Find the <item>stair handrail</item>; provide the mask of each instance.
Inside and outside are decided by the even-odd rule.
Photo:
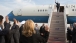
[[[48,21],[48,26],[50,27],[52,16],[53,9],[54,5],[51,5],[51,9],[49,5],[49,11],[48,12],[49,16]]]
[[[66,36],[67,38],[66,34],[67,30],[66,32],[67,28],[67,21],[66,10],[66,6],[64,6],[64,17],[65,29],[65,43],[66,43]]]

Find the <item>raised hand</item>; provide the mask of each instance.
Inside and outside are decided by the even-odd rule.
[[[9,19],[7,15],[5,18],[5,19],[7,23],[9,23]]]
[[[47,24],[45,27],[45,30],[49,32],[49,28]]]
[[[17,24],[17,20],[15,18],[13,19],[15,24]]]
[[[14,18],[14,20],[15,24],[19,26],[20,22]]]

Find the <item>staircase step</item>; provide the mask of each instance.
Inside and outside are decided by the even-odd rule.
[[[59,15],[55,16],[52,16],[52,20],[61,20],[65,18],[62,16],[57,16]]]
[[[63,27],[51,27],[49,28],[53,31],[57,30],[62,31],[66,29]]]

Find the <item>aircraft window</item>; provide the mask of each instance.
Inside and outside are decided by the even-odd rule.
[[[38,11],[39,13],[39,10]]]
[[[46,9],[45,11],[47,11]]]
[[[43,11],[44,11],[44,10],[43,9]]]
[[[40,11],[42,11],[41,9]]]
[[[74,9],[71,10],[74,11]]]

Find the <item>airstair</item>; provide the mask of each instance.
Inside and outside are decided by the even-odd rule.
[[[47,43],[66,43],[66,31],[65,33],[66,29],[66,26],[67,22],[66,21],[66,17],[65,12],[57,12],[53,10],[55,9],[52,9],[52,12],[49,14],[50,26],[49,32],[50,30],[48,41]]]

